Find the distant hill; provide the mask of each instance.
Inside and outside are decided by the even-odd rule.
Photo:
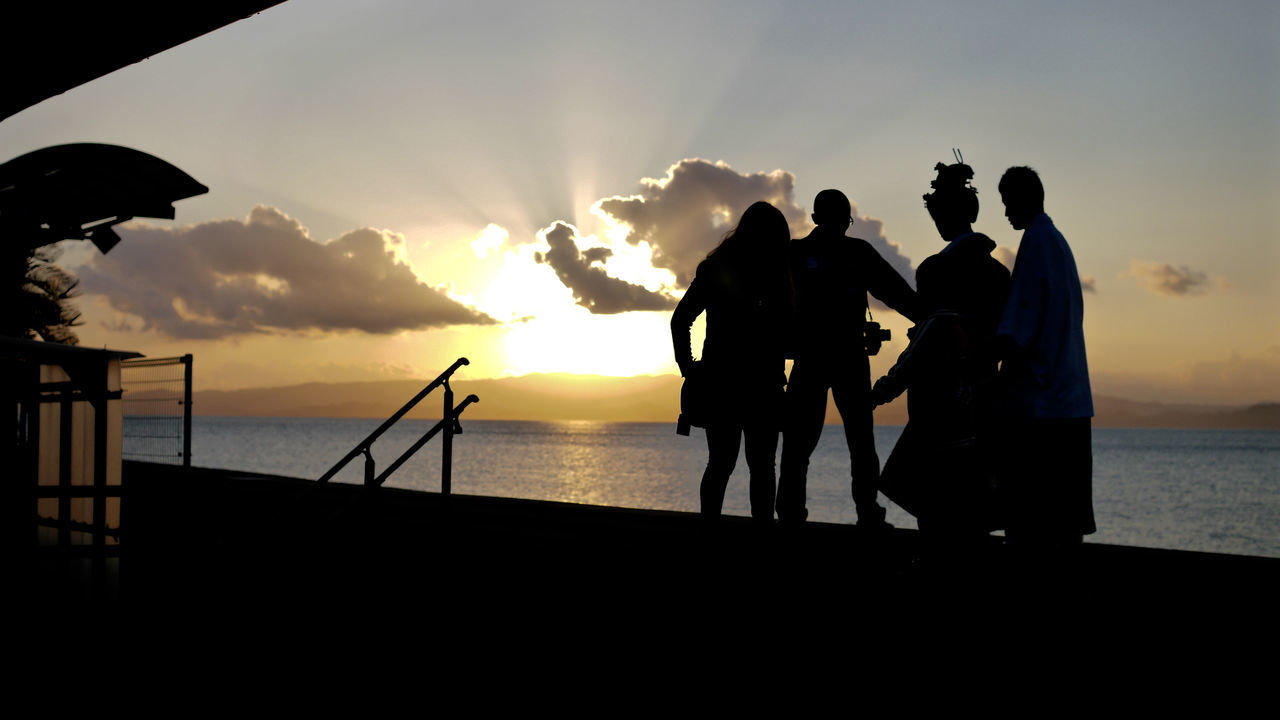
[[[669,375],[620,378],[558,374],[537,374],[510,378],[471,380],[459,377],[453,384],[458,403],[468,394],[476,394],[481,401],[466,410],[466,419],[510,419],[675,422],[681,378]],[[195,393],[193,411],[201,415],[385,418],[395,412],[427,383],[423,380],[349,383],[312,383],[281,387]],[[1251,428],[1280,429],[1280,402],[1241,406],[1181,405],[1133,401],[1109,396],[1095,396],[1095,426],[1140,427]],[[876,423],[900,425],[907,421],[903,398],[876,411]],[[422,418],[440,417],[443,392],[437,389],[409,415]],[[833,403],[828,404],[828,422],[839,422]]]
[[[1280,403],[1265,403],[1248,406],[1216,406],[1139,402],[1110,396],[1095,396],[1095,426],[1136,427],[1220,428],[1229,429],[1255,428],[1260,429],[1280,429]]]

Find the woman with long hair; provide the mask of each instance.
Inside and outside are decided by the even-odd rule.
[[[676,361],[687,383],[695,383],[703,400],[693,424],[705,427],[709,459],[700,486],[701,514],[711,519],[720,516],[727,485],[744,437],[750,481],[751,517],[761,521],[772,520],[775,489],[775,461],[785,380],[784,337],[791,306],[791,287],[787,258],[790,230],[784,215],[767,202],[756,202],[745,211],[737,225],[697,268],[695,277],[673,314],[671,325]],[[706,332],[700,361],[693,360],[690,344],[690,328],[698,315],[706,312]]]

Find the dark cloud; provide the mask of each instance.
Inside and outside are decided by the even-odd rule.
[[[796,237],[806,234],[812,228],[807,209],[796,203],[794,195],[795,175],[783,170],[755,173],[741,173],[724,163],[694,158],[683,160],[669,167],[663,179],[642,179],[640,193],[625,197],[617,196],[601,200],[595,205],[599,212],[630,227],[626,240],[634,245],[646,240],[653,249],[653,266],[670,270],[676,275],[678,287],[686,287],[691,280],[698,264],[723,238],[752,203],[762,200],[771,203],[783,213]],[[901,254],[900,246],[886,240],[881,220],[869,217],[858,217],[856,203],[852,210],[857,220],[849,233],[866,240],[910,283],[914,286],[914,270],[911,261]],[[874,301],[873,306],[884,309],[883,305]]]
[[[1127,274],[1137,279],[1139,283],[1154,293],[1177,297],[1205,293],[1211,288],[1210,277],[1205,273],[1185,266],[1175,267],[1165,263],[1146,262],[1134,259],[1131,263],[1130,269]]]
[[[126,319],[121,318],[110,321],[100,321],[100,326],[108,331],[117,332],[132,332],[135,326]]]
[[[676,301],[671,297],[608,275],[598,263],[603,263],[613,252],[606,247],[594,247],[580,250],[577,245],[575,228],[565,223],[556,222],[542,233],[550,249],[545,253],[536,253],[535,260],[551,267],[564,285],[572,290],[577,303],[595,314],[613,314],[630,311],[663,310],[674,308]]]
[[[1080,279],[1082,291],[1096,294],[1097,291],[1096,286],[1096,279],[1092,276],[1087,277],[1083,276]]]
[[[698,265],[753,202],[762,201],[770,202],[787,217],[794,234],[806,228],[807,213],[794,202],[794,174],[780,170],[765,173],[741,174],[725,163],[696,159],[682,160],[668,168],[665,179],[642,179],[639,193],[625,197],[617,196],[600,200],[596,205],[599,211],[629,226],[627,241],[633,244],[646,240],[653,248],[653,266],[670,270],[676,275],[678,287],[686,287]]]
[[[407,265],[396,260],[395,246],[403,243],[403,237],[369,228],[354,230],[324,244],[310,240],[305,227],[273,207],[257,206],[245,221],[221,220],[174,229],[143,226],[122,229],[123,242],[110,254],[98,256],[78,272],[86,292],[104,295],[114,309],[144,318],[146,327],[176,338],[217,338],[240,334],[308,330],[336,331],[357,330],[377,334],[461,324],[492,324],[497,321],[448,297],[442,290],[421,283]]]

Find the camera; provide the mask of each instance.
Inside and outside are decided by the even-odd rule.
[[[873,356],[879,353],[883,342],[891,340],[891,331],[888,329],[883,329],[878,322],[869,320],[863,323],[862,338],[865,351],[868,356]]]

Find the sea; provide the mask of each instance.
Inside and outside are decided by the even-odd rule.
[[[1086,541],[1122,545],[1280,557],[1280,431],[1093,428],[1093,494],[1098,531]],[[674,423],[487,421],[462,419],[463,433],[454,438],[451,491],[458,494],[523,498],[622,507],[688,511],[698,510],[698,484],[706,459],[705,435],[696,427],[690,437],[676,435]],[[376,419],[195,416],[192,423],[192,465],[317,479],[382,422]],[[807,494],[811,521],[852,524],[856,519],[849,489],[849,458],[841,427],[828,425],[811,460]],[[437,436],[387,480],[387,486],[432,491],[441,489],[441,442]],[[402,420],[375,443],[372,453],[379,473],[434,424],[426,420]],[[749,516],[745,459],[740,458],[729,485],[724,507],[725,514]],[[898,426],[876,426],[875,439],[883,463],[903,429]],[[336,482],[362,483],[364,458],[358,457],[334,478]],[[882,497],[890,522],[899,527],[915,527],[914,518]]]

